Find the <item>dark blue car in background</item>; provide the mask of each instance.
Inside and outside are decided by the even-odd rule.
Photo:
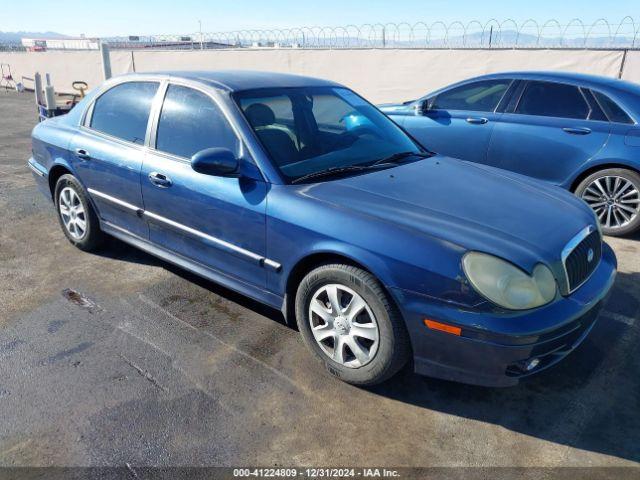
[[[68,114],[38,124],[32,134],[33,156],[28,162],[42,191],[53,200],[63,232],[72,244],[87,251],[97,248],[107,234],[278,309],[297,325],[310,350],[340,379],[362,386],[382,382],[411,359],[418,373],[482,385],[510,385],[561,360],[587,336],[615,277],[616,258],[603,241],[594,212],[582,201],[561,189],[506,171],[429,153],[366,100],[342,85],[317,79],[261,72],[176,72],[116,77],[91,93]]]
[[[596,211],[605,234],[622,236],[640,228],[640,127],[637,123],[640,118],[640,85],[609,78],[569,73],[549,72],[519,72],[488,75],[467,80],[439,90],[417,100],[397,105],[385,105],[380,107],[429,149],[445,155],[506,169],[546,181],[569,190],[584,200]]]

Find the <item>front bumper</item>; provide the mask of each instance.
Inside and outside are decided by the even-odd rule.
[[[527,312],[488,313],[437,302],[417,293],[394,289],[393,293],[400,306],[408,328],[412,343],[416,373],[466,383],[488,386],[508,386],[517,384],[520,379],[543,370],[559,362],[578,346],[592,329],[601,308],[614,282],[617,265],[615,255],[609,246],[604,243],[601,262],[588,281],[568,297],[563,297],[548,305]],[[422,321],[426,318],[462,328],[459,336],[427,328]],[[538,359],[535,367],[527,371],[526,364],[534,358]]]

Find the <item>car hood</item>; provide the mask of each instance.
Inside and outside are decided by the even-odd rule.
[[[484,251],[511,261],[528,270],[541,260],[550,263],[559,261],[562,250],[571,239],[589,224],[594,224],[595,218],[588,206],[565,190],[516,174],[495,168],[437,155],[430,158],[371,173],[305,186],[306,196],[383,221],[381,228],[396,228],[409,229],[416,233],[452,243],[466,250]]]

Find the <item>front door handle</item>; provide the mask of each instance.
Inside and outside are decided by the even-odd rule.
[[[91,158],[89,152],[86,150],[82,148],[76,148],[75,152],[77,157],[83,160],[88,160]]]
[[[569,134],[578,135],[587,135],[591,133],[591,129],[583,127],[566,127],[562,129],[563,131]]]
[[[484,124],[488,123],[489,120],[485,117],[468,117],[466,120],[467,123],[474,124]]]
[[[161,188],[166,188],[172,185],[172,182],[170,178],[163,174],[158,172],[151,172],[148,176],[149,181],[153,184]]]

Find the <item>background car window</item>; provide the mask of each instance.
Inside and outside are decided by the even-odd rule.
[[[191,88],[175,85],[169,85],[162,108],[157,130],[156,149],[179,156],[189,158],[201,150],[214,147],[223,147],[237,153],[238,139],[222,112],[212,99],[205,94]]]
[[[155,82],[128,82],[113,87],[98,98],[95,103],[91,119],[91,128],[122,139],[139,144],[144,144],[149,115],[152,103],[159,84]]]
[[[605,112],[610,121],[619,123],[632,124],[634,123],[632,119],[612,100],[604,94],[594,91],[592,91],[593,94],[602,108]]]
[[[587,100],[590,108],[590,112],[588,118],[589,120],[593,120],[602,121],[608,122],[608,119],[604,112],[590,90],[581,90]]]
[[[534,81],[529,83],[526,87],[516,109],[516,113],[529,115],[581,119],[587,119],[590,109],[583,96],[577,87],[563,84],[546,82],[538,82]]]
[[[508,79],[475,82],[451,89],[438,95],[433,102],[430,108],[433,109],[456,110],[463,110],[485,112],[493,112],[512,81]]]

